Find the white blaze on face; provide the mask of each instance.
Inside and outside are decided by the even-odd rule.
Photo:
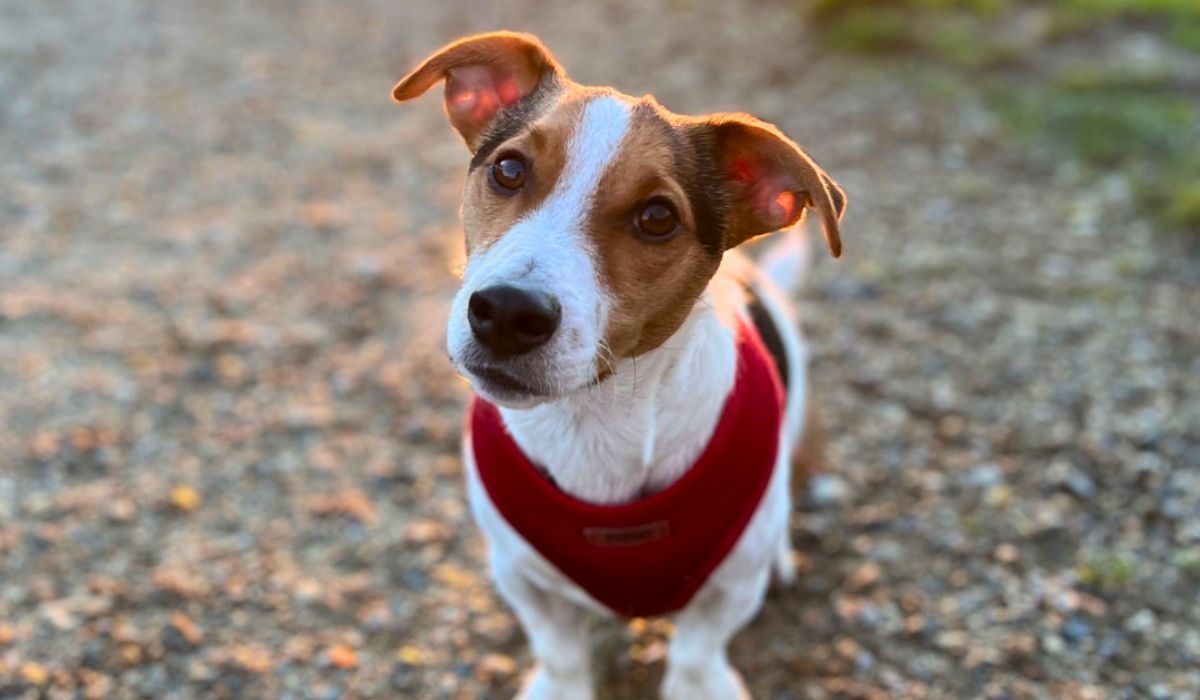
[[[593,247],[585,232],[598,182],[617,153],[630,125],[631,105],[613,97],[604,96],[592,99],[584,108],[570,137],[564,167],[550,195],[491,246],[474,254],[466,267],[463,283],[452,306],[448,332],[448,351],[461,371],[476,353],[484,357],[471,334],[467,316],[467,302],[473,292],[499,283],[547,293],[559,299],[563,317],[554,338],[546,345],[527,355],[505,361],[504,368],[557,396],[582,387],[592,380],[610,304],[600,283]]]

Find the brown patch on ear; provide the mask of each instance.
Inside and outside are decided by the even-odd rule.
[[[445,109],[450,122],[473,151],[478,148],[483,134],[497,113],[533,93],[547,78],[566,77],[549,51],[534,35],[509,32],[494,32],[465,38],[442,47],[394,86],[392,96],[398,103],[420,96],[439,81],[445,79]]]
[[[729,114],[707,117],[708,124],[715,134],[716,155],[730,194],[730,213],[725,243],[727,249],[754,237],[790,226],[800,221],[808,207],[818,212],[830,252],[835,258],[841,255],[839,223],[846,207],[846,194],[804,151],[773,126],[747,115]]]

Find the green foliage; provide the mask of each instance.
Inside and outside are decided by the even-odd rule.
[[[874,58],[907,56],[923,68],[934,64],[942,70],[921,72],[966,85],[986,70],[982,87],[992,95],[995,108],[1018,135],[1098,170],[1120,170],[1130,175],[1146,208],[1166,228],[1200,233],[1200,155],[1193,154],[1198,137],[1196,100],[1180,88],[1166,67],[1117,69],[1110,65],[1083,64],[1048,72],[1032,62],[1037,43],[1136,21],[1140,31],[1154,31],[1179,46],[1200,52],[1200,0],[1056,0],[1048,3],[1035,0],[809,0],[808,15],[821,27],[817,35],[831,48]],[[1014,34],[1001,28],[1019,26],[1026,10],[1045,21],[1032,46],[1026,31],[1022,47],[1008,44]],[[1021,65],[1021,71],[1006,70]]]
[[[861,7],[842,12],[838,18],[830,22],[823,34],[824,41],[835,48],[850,52],[872,55],[895,53],[917,49],[919,45],[902,10],[890,8]]]
[[[960,68],[981,68],[1004,62],[1011,57],[1012,49],[982,32],[983,21],[999,15],[1011,4],[1011,0],[861,0],[855,3],[844,0],[817,0],[809,12],[816,22],[823,24],[821,35],[826,44],[838,50],[872,56],[906,54],[923,55]],[[930,31],[927,20],[936,14],[938,19],[935,31]]]
[[[1174,565],[1183,573],[1190,576],[1200,576],[1200,548],[1192,548],[1178,551],[1173,559]]]
[[[1186,99],[1156,88],[1157,80],[1115,75],[1108,80],[1084,74],[1072,74],[1053,87],[1027,93],[1013,101],[1007,87],[997,92],[1004,98],[996,100],[1002,114],[1016,126],[1019,133],[1046,137],[1089,165],[1105,168],[1121,166],[1143,158],[1170,158],[1181,149],[1186,149],[1195,115],[1192,104]]]
[[[1176,45],[1193,52],[1200,53],[1200,18],[1178,19],[1171,26],[1168,36]]]
[[[1160,221],[1167,227],[1200,236],[1200,166],[1188,169],[1181,168],[1146,184],[1143,191],[1144,199]]]
[[[1200,3],[1193,0],[1064,0],[1055,7],[1052,20],[1059,35],[1068,35],[1086,31],[1105,23],[1127,20],[1140,20],[1156,24],[1173,43],[1187,50],[1200,52]]]
[[[977,13],[988,16],[995,16],[1014,5],[1013,0],[814,0],[810,5],[809,14],[817,20],[828,20],[859,12],[880,12],[897,11],[910,13],[914,11],[961,11]]]
[[[1129,554],[1115,554],[1095,555],[1088,557],[1086,561],[1077,566],[1076,573],[1080,581],[1086,585],[1093,586],[1102,592],[1113,592],[1126,587],[1132,582],[1135,572],[1135,561]]]
[[[1102,19],[1123,16],[1157,17],[1161,16],[1176,17],[1200,17],[1200,4],[1192,0],[1060,0],[1060,6],[1062,10],[1076,13],[1080,15]]]
[[[1169,95],[1132,95],[1119,92],[1095,91],[1070,91],[1051,94],[1049,102],[1043,105],[1044,131],[1052,140],[1069,145],[1072,152],[1084,161],[1097,167],[1116,167],[1131,159],[1169,151],[1187,131],[1192,115],[1191,105],[1185,100]]]
[[[1020,9],[1040,8],[1046,13],[1051,35],[1060,37],[1089,31],[1106,24],[1126,20],[1138,20],[1152,23],[1178,46],[1200,52],[1200,3],[1195,0],[1057,0],[1051,3],[1039,3],[1032,0],[808,0],[806,14],[816,23],[824,26],[823,35],[833,48],[871,55],[914,52],[927,54],[955,65],[977,67],[1005,57],[1005,46],[998,45],[994,31],[996,21],[1013,15]],[[936,20],[936,29],[931,29],[931,20]]]

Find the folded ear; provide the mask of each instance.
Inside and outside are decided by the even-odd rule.
[[[830,252],[835,258],[841,255],[839,224],[847,203],[844,192],[805,152],[773,126],[749,116],[738,114],[722,114],[708,117],[708,126],[713,130],[718,162],[728,187],[730,206],[730,223],[725,245],[730,248],[758,235],[769,233],[794,224],[802,218],[807,207],[817,210]]]
[[[476,149],[486,128],[499,111],[517,102],[538,89],[545,79],[564,75],[549,51],[532,35],[509,32],[495,32],[468,37],[444,46],[396,84],[393,90],[393,99],[402,102],[420,96],[439,81],[445,79],[445,108],[450,121],[472,150]]]

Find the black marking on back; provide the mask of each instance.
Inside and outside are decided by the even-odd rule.
[[[775,321],[765,306],[761,297],[753,287],[747,289],[747,310],[766,348],[771,355],[774,361],[786,394],[789,387],[789,369],[787,357],[780,330]]]

